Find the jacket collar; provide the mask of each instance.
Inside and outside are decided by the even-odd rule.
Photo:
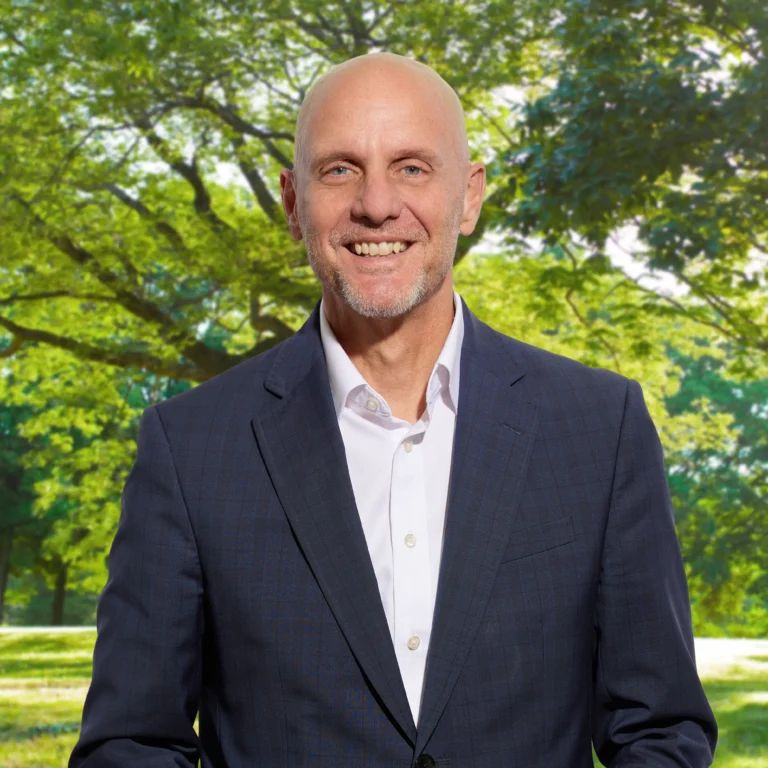
[[[502,380],[506,380],[510,385],[524,374],[524,349],[526,345],[516,339],[502,335],[475,316],[459,294],[455,294],[457,302],[461,308],[463,329],[460,358],[468,356],[490,373]],[[324,355],[321,331],[321,301],[318,301],[306,322],[294,335],[280,345],[275,361],[264,382],[265,389],[280,398],[287,397],[309,372],[319,357]]]

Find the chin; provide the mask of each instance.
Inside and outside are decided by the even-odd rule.
[[[424,301],[426,297],[422,280],[409,288],[394,292],[388,292],[384,295],[367,293],[353,288],[347,283],[343,284],[339,292],[345,303],[359,315],[371,318],[390,318],[399,317],[409,312]]]

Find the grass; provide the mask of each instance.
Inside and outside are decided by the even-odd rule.
[[[69,755],[77,739],[84,700],[90,678],[95,631],[65,632],[0,632],[0,765],[6,768],[54,768],[66,766]]]
[[[95,635],[93,630],[65,632],[49,631],[0,630],[0,765],[4,768],[64,768],[77,738],[84,699],[90,679],[92,652]],[[715,641],[697,641],[697,658],[703,683],[719,724],[720,735],[715,763],[716,768],[768,768],[768,641],[748,646],[738,645],[741,641],[716,641],[715,653],[699,654],[699,644]],[[757,648],[753,653],[731,652],[729,648],[742,649]]]

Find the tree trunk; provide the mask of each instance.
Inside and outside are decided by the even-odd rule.
[[[13,528],[11,527],[0,533],[0,624],[3,620],[4,610],[4,599],[8,581],[13,538]]]
[[[60,561],[59,569],[57,573],[52,604],[51,623],[52,626],[62,626],[67,579],[67,564]]]

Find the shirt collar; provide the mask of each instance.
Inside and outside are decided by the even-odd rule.
[[[338,417],[346,403],[350,393],[361,387],[370,387],[338,341],[329,324],[325,313],[324,300],[321,300],[320,313],[320,333],[325,355],[334,405]],[[430,393],[439,390],[442,376],[447,377],[449,393],[455,412],[458,406],[460,359],[464,333],[464,324],[461,297],[454,290],[454,320],[429,380],[427,394],[429,400]]]

